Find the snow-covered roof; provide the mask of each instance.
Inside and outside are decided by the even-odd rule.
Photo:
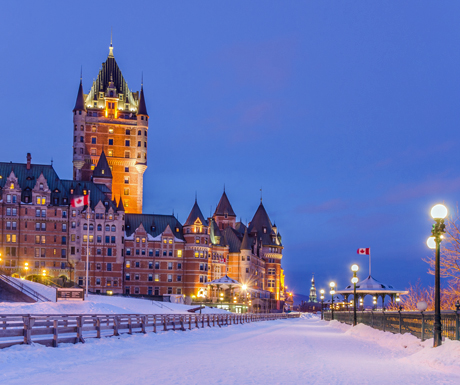
[[[239,286],[242,284],[226,275],[218,279],[208,282],[207,281],[207,285],[224,286],[224,285],[230,287],[235,286]]]
[[[397,290],[391,285],[385,284],[378,281],[369,275],[367,278],[361,281],[356,284],[356,292],[361,294],[365,293],[370,294],[379,294],[377,293],[386,294],[407,294],[407,291],[403,290]],[[336,293],[339,294],[352,294],[354,291],[353,284],[348,286],[343,290],[337,290]]]

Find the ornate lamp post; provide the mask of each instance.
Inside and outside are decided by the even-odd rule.
[[[321,319],[322,321],[324,317],[323,316],[323,306],[324,296],[325,290],[323,289],[320,290],[321,307]]]
[[[353,264],[355,265],[352,265],[351,269],[353,273],[353,277],[352,280],[351,280],[354,286],[353,308],[353,326],[356,326],[357,322],[356,305],[356,283],[358,282],[357,273],[358,269],[359,271],[359,267],[357,264]]]
[[[441,321],[440,298],[440,244],[442,240],[445,229],[444,219],[447,215],[447,208],[441,204],[436,204],[431,210],[431,215],[436,222],[432,226],[432,237],[428,237],[427,244],[429,248],[436,249],[435,262],[435,303],[434,326],[434,341],[433,346],[436,347],[442,345],[442,326]]]
[[[330,286],[331,302],[331,320],[334,320],[334,301],[333,297],[335,293],[335,282],[330,282]]]

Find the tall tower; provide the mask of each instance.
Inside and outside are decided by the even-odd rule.
[[[73,112],[74,131],[73,148],[73,180],[91,181],[93,177],[93,172],[103,151],[104,152],[112,174],[112,199],[122,199],[126,213],[142,213],[143,197],[143,175],[147,167],[148,116],[142,83],[140,91],[132,92],[129,88],[113,55],[113,47],[111,42],[108,56],[87,94],[83,93],[82,78],[79,86],[76,103]]]
[[[311,281],[312,285],[310,291],[309,302],[317,302],[317,294],[315,284],[314,275],[313,273]]]

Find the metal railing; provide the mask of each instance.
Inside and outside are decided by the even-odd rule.
[[[240,325],[248,323],[301,317],[299,313],[287,314],[230,314],[179,314],[175,315],[153,314],[108,314],[46,315],[42,314],[32,315],[0,315],[0,349],[19,344],[27,344],[38,343],[50,346],[57,347],[59,343],[72,343],[85,342],[85,339],[117,336],[123,333],[143,333],[173,330],[174,331],[183,331],[211,327],[220,327],[234,325]]]
[[[402,334],[409,333],[423,340],[433,337],[434,316],[434,312],[396,311],[359,311],[357,314],[357,322],[367,325],[379,330]],[[442,331],[443,336],[452,340],[460,340],[460,312],[454,311],[443,311],[441,315]],[[353,311],[334,311],[334,320],[351,325],[353,324]],[[327,322],[331,320],[331,312],[329,311],[324,313],[324,318]]]

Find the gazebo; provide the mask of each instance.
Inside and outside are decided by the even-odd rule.
[[[356,295],[357,299],[353,298],[354,301],[359,300],[360,298],[364,299],[366,295],[377,296],[377,301],[380,296],[382,300],[382,308],[384,308],[384,302],[386,296],[390,296],[392,303],[394,300],[396,295],[407,294],[409,291],[401,290],[396,290],[392,285],[384,284],[378,281],[370,275],[367,278],[361,281],[356,284]],[[349,296],[354,294],[354,288],[352,283],[343,290],[337,290],[335,294],[340,294],[344,296],[345,301],[348,302]]]
[[[210,287],[211,291],[208,291],[208,297],[211,297],[210,293],[216,286],[217,290],[217,291],[230,289],[230,292],[232,296],[234,292],[235,288],[242,288],[243,284],[242,284],[226,275],[222,277],[206,283],[206,286]]]

